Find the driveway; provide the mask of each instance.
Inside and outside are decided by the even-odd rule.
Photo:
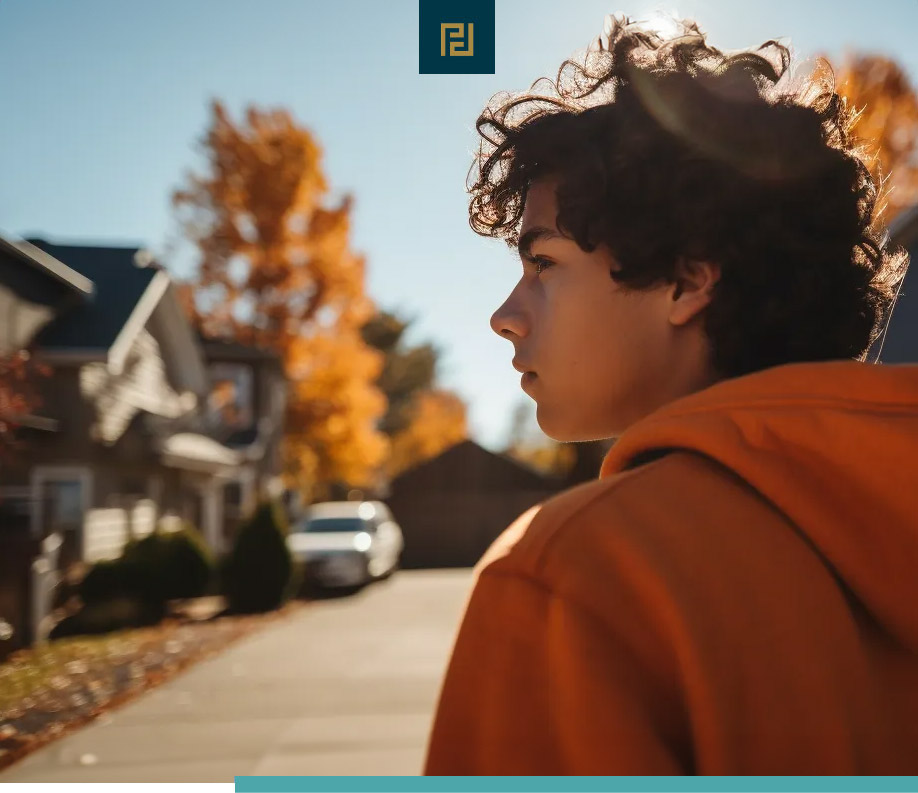
[[[0,782],[232,782],[235,775],[412,775],[420,772],[437,693],[471,579],[469,570],[401,571],[389,580],[377,583],[352,596],[316,601],[291,617],[241,640],[215,658],[201,662],[169,682],[74,733],[39,750],[0,774]]]

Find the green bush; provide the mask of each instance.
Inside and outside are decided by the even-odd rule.
[[[84,605],[80,611],[63,619],[52,631],[52,637],[100,633],[126,628],[155,624],[165,616],[167,600],[199,597],[209,592],[214,573],[214,561],[200,534],[188,523],[178,532],[155,531],[141,539],[128,541],[119,559],[100,561],[93,565],[78,586],[77,591]]]
[[[153,625],[160,621],[163,615],[155,605],[141,603],[133,597],[117,596],[110,600],[88,604],[78,612],[66,617],[56,624],[49,634],[50,640],[71,636],[100,634],[129,628]]]
[[[99,561],[93,565],[78,586],[78,593],[83,603],[87,605],[106,601],[129,593],[130,588],[125,566],[121,559]]]
[[[298,583],[294,575],[293,559],[286,545],[287,522],[278,504],[271,502],[262,502],[256,509],[254,513],[238,530],[233,547],[222,565],[221,576],[223,592],[226,597],[230,611],[238,613],[254,613],[270,611],[279,607],[294,593]]]
[[[162,573],[162,589],[166,599],[181,599],[199,597],[208,593],[211,580],[215,572],[215,563],[212,555],[201,535],[191,524],[187,524],[179,531],[163,535],[166,540],[164,552],[164,565]]]
[[[163,532],[155,531],[138,540],[130,540],[123,550],[121,558],[125,576],[130,583],[130,593],[145,603],[164,603],[166,599],[162,582],[162,578],[167,562],[167,541]]]
[[[87,605],[106,602],[119,597],[133,598],[157,611],[169,600],[198,597],[208,593],[214,573],[214,561],[200,534],[190,524],[186,524],[179,532],[155,531],[141,539],[128,541],[119,559],[102,561],[93,565],[78,587],[80,598]]]
[[[211,555],[199,533],[192,525],[187,524],[178,532],[156,531],[139,540],[129,542],[123,553],[122,558],[126,574],[131,582],[130,591],[145,603],[155,603],[202,596],[206,593],[214,570],[214,563]]]

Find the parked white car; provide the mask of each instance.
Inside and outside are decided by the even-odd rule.
[[[305,579],[328,587],[361,585],[373,580],[387,577],[397,570],[404,543],[401,530],[386,505],[379,501],[344,501],[340,502],[325,502],[311,505],[300,520],[293,524],[287,538],[287,544],[291,554],[304,564]]]

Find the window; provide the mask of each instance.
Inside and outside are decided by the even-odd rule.
[[[215,363],[210,366],[211,390],[208,399],[208,413],[213,421],[233,429],[242,429],[251,426],[254,422],[254,400],[253,375],[251,367],[245,364],[223,363]]]
[[[73,561],[81,560],[83,553],[83,531],[84,517],[90,506],[92,474],[88,468],[65,466],[40,466],[32,470],[31,483],[34,505],[32,516],[32,533],[34,538],[43,539],[52,534],[61,534],[64,544],[61,551],[60,561],[63,568]]]
[[[297,525],[296,530],[302,532],[316,533],[327,532],[348,532],[371,531],[375,528],[358,517],[344,517],[340,518],[317,518],[304,521]]]
[[[76,530],[82,524],[82,484],[80,480],[47,480],[42,482],[40,496],[43,507],[43,520],[45,528],[44,534],[67,530]]]
[[[38,467],[32,471],[32,497],[36,508],[33,513],[35,534],[42,537],[50,532],[64,530],[78,530],[82,528],[84,514],[89,508],[89,490],[91,482],[91,474],[87,469],[75,467]]]

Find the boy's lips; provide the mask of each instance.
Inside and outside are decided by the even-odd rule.
[[[521,362],[515,357],[512,361],[512,367],[522,374],[531,373],[535,374],[532,369],[528,365]]]

